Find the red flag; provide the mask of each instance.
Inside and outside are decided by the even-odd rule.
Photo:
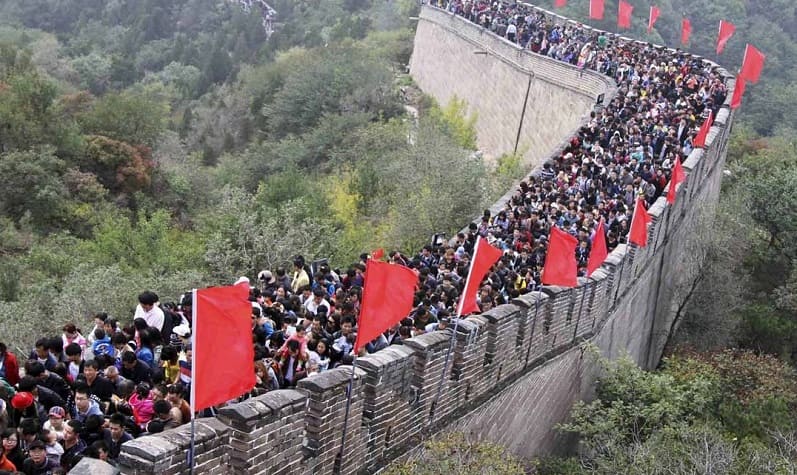
[[[564,8],[567,4],[567,0],[555,0],[554,3],[555,8]]]
[[[678,185],[685,180],[685,174],[681,165],[680,158],[676,157],[670,181],[668,193],[666,198],[668,203],[673,204],[676,198],[677,188]]]
[[[618,17],[617,24],[619,28],[626,28],[626,29],[631,27],[631,19],[634,6],[624,0],[620,0],[618,10]]]
[[[660,15],[660,11],[659,7],[653,6],[651,6],[650,9],[648,26],[647,30],[648,34],[652,31],[654,25]]]
[[[705,147],[705,141],[712,125],[714,119],[713,115],[713,111],[709,111],[709,115],[706,119],[702,124],[695,139],[693,144],[695,148],[698,147]]]
[[[575,256],[575,251],[579,241],[574,237],[556,227],[551,228],[550,241],[541,278],[543,285],[554,285],[566,287],[577,287],[577,262]]]
[[[651,222],[651,218],[646,209],[642,198],[638,196],[633,215],[628,237],[629,243],[633,243],[640,247],[645,247],[647,244],[648,236],[647,227]]]
[[[380,248],[372,252],[371,257],[372,259],[377,260],[381,260],[384,256],[384,248]]]
[[[719,33],[717,43],[716,52],[718,55],[721,54],[730,38],[732,37],[735,31],[735,25],[729,22],[723,21],[725,20],[720,20],[719,29]]]
[[[192,400],[195,411],[200,410],[234,399],[251,390],[256,382],[254,368],[254,350],[252,342],[252,324],[251,317],[252,307],[249,301],[249,285],[245,282],[234,286],[214,287],[195,291],[193,311]]]
[[[741,75],[737,75],[733,94],[730,106],[732,110],[733,109],[737,109],[741,104],[742,97],[744,93],[745,87],[745,79]]]
[[[479,236],[475,247],[474,253],[464,291],[459,302],[458,316],[469,314],[480,310],[477,304],[477,294],[480,284],[491,267],[499,260],[502,255],[502,251],[489,244],[486,240]]]
[[[604,14],[604,0],[590,0],[589,11],[589,19],[603,20]]]
[[[688,44],[691,35],[692,29],[691,23],[689,19],[685,18],[682,19],[681,40],[681,44],[684,46]]]
[[[754,84],[758,82],[764,63],[766,56],[753,46],[747,43],[745,50],[743,62],[739,75],[746,81],[748,81]]]
[[[410,313],[413,307],[414,294],[417,276],[411,269],[400,265],[387,263],[369,259],[366,264],[365,281],[363,291],[360,315],[358,323],[354,352],[358,352],[360,348],[379,336],[383,332],[400,321]]]
[[[594,238],[592,244],[587,265],[587,275],[590,275],[602,265],[608,255],[604,225],[604,221],[602,217],[596,229]]]

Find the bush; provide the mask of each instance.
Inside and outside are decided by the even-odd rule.
[[[508,453],[503,447],[486,442],[475,442],[468,439],[461,433],[447,433],[426,442],[418,455],[405,462],[388,467],[384,473],[388,475],[438,475],[442,474],[461,475],[481,474],[486,475],[509,475],[526,473],[520,460]]]

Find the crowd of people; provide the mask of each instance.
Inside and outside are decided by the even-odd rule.
[[[564,149],[538,173],[520,183],[513,196],[498,213],[487,212],[452,240],[436,239],[413,256],[394,251],[387,256],[388,261],[414,269],[419,277],[413,313],[360,350],[365,355],[420,334],[445,329],[451,324],[478,235],[504,250],[504,255],[489,272],[478,293],[478,306],[483,312],[539,287],[551,227],[556,226],[578,238],[577,259],[583,276],[598,221],[604,218],[609,251],[627,239],[633,203],[641,195],[649,205],[663,193],[676,157],[682,160],[690,153],[697,129],[711,109],[716,112],[727,94],[722,78],[709,64],[691,56],[582,29],[576,25],[558,25],[549,16],[515,3],[453,0],[439,5],[536,53],[599,72],[617,80],[617,96],[593,113]],[[84,333],[73,323],[67,323],[59,336],[39,338],[28,355],[15,355],[0,343],[0,473],[23,472],[27,474],[65,473],[82,457],[93,457],[115,463],[123,442],[190,422],[191,349],[191,293],[184,294],[173,303],[163,301],[152,291],[141,292],[133,315],[95,315],[93,328]],[[364,253],[358,262],[343,270],[295,256],[291,268],[267,269],[240,281],[250,282],[251,319],[257,383],[250,395],[293,386],[302,379],[352,361],[367,258]],[[212,408],[199,416],[214,414]]]

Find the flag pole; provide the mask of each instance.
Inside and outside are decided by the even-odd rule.
[[[589,284],[589,277],[584,284],[584,289],[582,293],[581,303],[579,309],[574,331],[573,340],[575,340],[578,330],[580,320],[583,310],[585,298],[588,290]]]
[[[339,451],[336,467],[333,467],[334,473],[338,474],[341,473],[343,464],[347,434],[349,417],[353,391],[353,387],[356,369],[357,354],[355,353],[352,363],[352,367],[348,385],[347,396],[342,433],[340,452]]]
[[[532,326],[529,339],[529,346],[527,350],[526,358],[524,366],[527,366],[529,361],[530,356],[534,340],[534,331],[537,325],[537,318],[539,314],[540,298],[541,294],[541,290],[537,290],[538,294],[535,299],[535,313],[534,318],[535,320]]]
[[[196,399],[195,394],[196,385],[194,380],[195,376],[194,366],[193,362],[195,361],[194,355],[196,351],[196,339],[197,299],[197,289],[192,289],[192,312],[191,319],[192,323],[191,334],[191,349],[192,353],[191,368],[190,393],[190,407],[191,417],[190,440],[190,446],[188,456],[189,471],[190,475],[194,475],[195,471],[195,428],[196,410],[195,403]]]
[[[429,428],[433,424],[436,407],[439,401],[444,383],[451,354],[453,350],[456,339],[456,335],[464,303],[464,290],[467,290],[469,282],[472,276],[473,265],[476,261],[479,247],[479,241],[483,239],[480,235],[474,247],[474,254],[470,262],[468,273],[463,292],[459,300],[455,316],[455,321],[452,334],[449,343],[449,347],[446,354],[443,367],[435,396],[431,404],[429,419]]]

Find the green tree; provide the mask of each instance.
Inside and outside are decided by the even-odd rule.
[[[795,428],[794,418],[797,400],[797,378],[793,369],[776,358],[745,351],[728,350],[714,353],[687,353],[664,359],[662,370],[644,373],[627,357],[612,362],[600,358],[604,371],[599,380],[595,400],[590,403],[579,402],[574,407],[571,421],[560,426],[562,430],[579,435],[581,444],[580,466],[566,463],[542,463],[543,473],[740,473],[786,473],[797,469],[794,453],[784,453],[784,447],[774,434],[792,434]]]
[[[79,116],[78,120],[86,133],[96,135],[103,135],[115,140],[126,142],[132,145],[143,145],[151,147],[164,130],[166,117],[169,111],[169,104],[156,101],[143,95],[130,92],[110,93],[96,100],[91,110]]]
[[[475,442],[467,438],[461,433],[455,432],[442,435],[424,443],[423,450],[416,456],[405,462],[392,465],[385,470],[386,475],[434,475],[441,474],[464,475],[476,474],[493,475],[519,475],[527,473],[521,461],[509,453],[501,446],[487,442]]]
[[[130,193],[147,188],[150,184],[153,167],[149,148],[144,146],[133,146],[121,141],[99,136],[88,136],[83,169],[96,175],[100,183],[114,193]]]
[[[5,186],[0,187],[0,214],[19,220],[27,216],[38,230],[46,232],[58,227],[62,223],[68,192],[61,178],[66,170],[66,163],[54,155],[52,150],[45,149],[38,151],[12,152],[0,155],[0,176],[4,177]]]

